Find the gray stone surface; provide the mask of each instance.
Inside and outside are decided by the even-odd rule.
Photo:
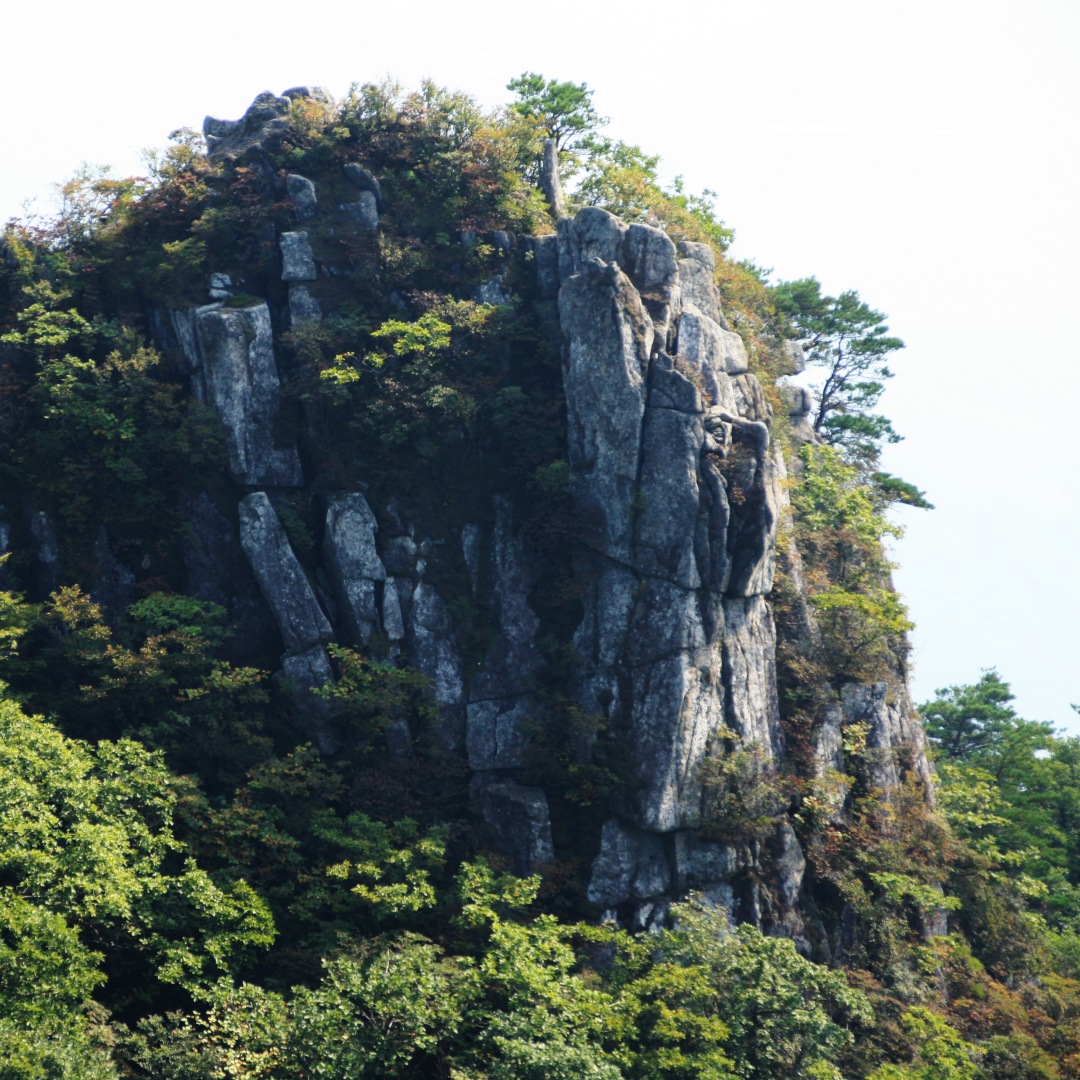
[[[282,97],[290,99],[300,97],[310,98],[327,106],[334,106],[334,100],[330,93],[324,87],[310,86],[298,86],[283,91]]]
[[[367,645],[374,630],[378,629],[379,621],[376,599],[376,583],[386,581],[386,571],[376,551],[375,534],[378,529],[376,519],[363,495],[355,493],[333,498],[327,511],[324,538],[324,561],[349,641],[353,644]]]
[[[312,296],[307,286],[298,282],[291,282],[289,286],[288,297],[290,317],[290,327],[295,328],[319,322],[322,316],[321,306],[316,298]]]
[[[680,892],[713,888],[718,884],[727,882],[738,873],[748,868],[753,862],[751,854],[745,847],[711,840],[701,840],[694,831],[678,831],[673,836],[675,885]]]
[[[307,233],[294,231],[281,233],[279,239],[283,268],[282,281],[312,281],[317,279],[317,272]]]
[[[560,285],[559,272],[559,244],[557,234],[552,233],[531,238],[531,245],[537,277],[539,295],[542,300],[557,300]]]
[[[521,877],[554,860],[549,811],[546,796],[541,788],[521,786],[513,782],[496,782],[479,785],[480,790],[474,794],[485,820],[493,827],[498,837],[500,851],[510,859],[514,872]]]
[[[381,612],[383,628],[388,638],[393,642],[402,641],[405,637],[405,628],[400,599],[400,593],[396,579],[388,576],[384,586]]]
[[[285,177],[286,190],[288,197],[292,204],[294,217],[298,221],[304,221],[315,217],[318,212],[318,204],[315,186],[311,180],[298,174],[290,174]]]
[[[296,448],[279,448],[274,444],[273,419],[278,409],[280,386],[274,355],[270,316],[265,302],[244,309],[230,309],[214,306],[197,309],[195,320],[196,356],[199,360],[206,401],[213,405],[225,429],[231,476],[239,483],[252,486],[298,487],[303,485],[302,470]]]
[[[255,492],[242,499],[239,505],[240,541],[261,590],[266,599],[278,625],[287,655],[305,652],[315,646],[332,640],[333,632],[293,551],[270,500],[264,492]]]
[[[841,687],[841,702],[844,726],[859,722],[867,724],[868,730],[863,762],[871,785],[881,790],[886,796],[901,783],[904,772],[910,769],[924,787],[929,801],[933,804],[933,787],[931,770],[926,758],[926,741],[922,723],[912,707],[905,686],[884,682],[869,684],[848,683]]]
[[[815,405],[811,391],[804,387],[790,385],[783,387],[783,395],[787,403],[790,421],[789,436],[792,442],[797,446],[808,443],[817,445],[821,441],[813,426],[813,417]]]
[[[249,153],[255,156],[275,148],[290,129],[287,117],[290,101],[286,96],[278,97],[268,90],[258,94],[240,121],[223,120],[207,116],[203,123],[203,132],[210,158],[233,159]]]
[[[671,874],[662,839],[653,833],[645,832],[615,818],[606,822],[602,830],[600,851],[592,865],[592,875],[587,895],[590,902],[613,907],[632,899],[646,899],[660,895],[667,891],[671,883]]]
[[[611,557],[631,562],[632,523],[640,452],[641,428],[647,391],[645,379],[653,340],[653,325],[631,281],[615,266],[594,260],[563,283],[559,299],[561,326],[568,343],[564,365],[564,383],[567,399],[569,456],[571,471],[571,491],[576,503],[602,518],[601,546]],[[594,215],[596,227],[587,235],[600,234],[610,216],[601,211]],[[606,250],[607,242],[601,234],[591,246]],[[617,235],[607,236],[613,246]]]
[[[783,750],[776,683],[775,658],[775,630],[769,605],[761,595],[742,598],[732,597],[724,599],[725,622],[723,655],[724,681],[729,694],[726,706],[726,723],[746,743],[755,743],[771,756],[781,757]]]
[[[470,768],[476,771],[482,770],[518,768],[522,765],[522,754],[528,742],[522,732],[523,722],[530,716],[530,702],[524,695],[506,699],[485,699],[469,702],[466,708],[466,751]]]
[[[539,560],[522,532],[514,527],[512,503],[504,497],[495,497],[496,518],[483,575],[485,601],[498,632],[479,671],[472,677],[469,688],[466,747],[470,765],[475,771],[519,767],[525,740],[521,732],[522,722],[531,715],[532,707],[528,696],[532,680],[544,663],[535,639],[541,623],[528,604],[528,597],[537,582]],[[479,543],[476,537],[474,556],[479,560]]]
[[[355,163],[350,163],[344,166],[345,176],[362,192],[369,193],[374,197],[377,214],[385,213],[386,209],[380,183],[370,171]]]
[[[505,287],[501,275],[483,283],[475,289],[472,295],[472,300],[477,303],[505,306],[511,304],[511,295]]]
[[[802,373],[805,369],[806,363],[805,356],[805,352],[801,341],[787,340],[782,343],[790,362],[790,368],[782,373],[788,375],[794,375]]]
[[[708,391],[717,405],[725,404],[732,392],[730,381],[723,378],[724,374],[737,375],[748,371],[748,359],[744,343],[738,334],[725,330],[712,319],[705,315],[691,302],[684,298],[677,339],[677,348],[679,355],[700,370]],[[731,397],[733,409],[738,409]]]
[[[678,269],[683,302],[692,304],[703,314],[725,330],[731,329],[722,311],[719,294],[714,282],[715,266],[715,253],[709,244],[682,241],[677,246],[679,257]]]
[[[379,213],[376,197],[372,192],[363,190],[359,192],[356,200],[344,203],[339,206],[339,210],[347,215],[350,219],[369,231],[374,232],[378,229],[379,219]]]
[[[445,750],[463,751],[465,742],[465,693],[460,650],[455,637],[451,620],[444,603],[432,585],[421,580],[409,597],[405,628],[409,659],[413,666],[430,679],[433,693],[439,709],[439,741]],[[402,595],[401,586],[409,586],[409,581],[398,578],[397,582],[399,603]]]

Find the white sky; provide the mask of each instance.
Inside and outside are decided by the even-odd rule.
[[[204,114],[238,118],[258,91],[314,83],[340,96],[350,84],[392,74],[411,87],[425,76],[494,104],[506,100],[505,82],[525,70],[589,84],[613,134],[662,156],[669,174],[683,173],[691,189],[714,188],[721,216],[738,232],[734,253],[774,268],[778,279],[817,275],[828,292],[856,287],[907,343],[883,406],[907,441],[888,451],[885,467],[926,489],[936,511],[902,513],[908,534],[896,547],[897,581],[916,619],[914,689],[919,701],[944,684],[975,681],[981,668],[995,665],[1014,687],[1022,715],[1080,729],[1069,701],[1080,701],[1080,512],[1076,416],[1080,405],[1078,133],[1080,114],[1080,3],[1055,0],[812,0],[686,0],[677,4],[493,0],[258,5],[188,0],[182,4],[60,0],[47,5],[9,4],[0,18],[0,90],[6,104],[0,177],[0,221],[84,162],[113,164],[122,175],[140,172],[138,148],[163,144],[170,129],[200,125]]]

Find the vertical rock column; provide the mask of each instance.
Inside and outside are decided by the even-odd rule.
[[[333,674],[324,644],[333,638],[333,632],[293,551],[270,500],[264,492],[256,492],[244,498],[239,505],[241,543],[261,590],[275,616],[286,650],[281,660],[283,674],[294,681],[297,691],[297,703],[308,722],[311,736],[323,754],[332,752],[340,746],[332,729],[332,709],[328,703],[310,693],[312,689],[333,682]]]
[[[579,556],[579,568],[592,583],[575,643],[584,660],[579,699],[630,742],[641,783],[633,805],[623,807],[604,829],[590,894],[596,903],[632,906],[634,926],[656,918],[671,891],[694,887],[731,892],[730,878],[747,869],[749,855],[726,845],[698,841],[693,830],[701,819],[701,768],[722,725],[770,757],[782,752],[776,692],[774,631],[765,595],[771,587],[773,551],[781,503],[780,465],[769,449],[768,409],[754,375],[748,374],[745,347],[725,322],[713,281],[712,251],[703,245],[674,246],[664,232],[639,225],[628,226],[602,211],[591,208],[558,223],[559,312],[563,336],[572,496],[594,537]]]

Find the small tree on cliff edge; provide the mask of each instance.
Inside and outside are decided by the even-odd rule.
[[[554,140],[560,152],[569,150],[574,140],[594,130],[605,122],[597,113],[590,100],[593,92],[587,89],[587,84],[546,80],[542,75],[526,72],[508,83],[507,89],[518,95],[519,100],[510,105],[513,111],[526,118],[534,120],[543,130],[546,137]]]
[[[818,399],[812,425],[821,440],[840,449],[848,462],[871,474],[873,485],[885,500],[927,508],[931,506],[916,487],[888,474],[875,471],[883,444],[901,441],[888,418],[875,411],[888,379],[894,377],[886,362],[891,355],[904,347],[904,341],[889,334],[885,315],[869,307],[853,289],[834,297],[822,295],[820,283],[813,277],[779,284],[772,288],[772,297],[778,314],[805,341],[807,363],[825,370],[825,380],[813,387]]]

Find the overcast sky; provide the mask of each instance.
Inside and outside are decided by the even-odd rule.
[[[736,230],[735,255],[774,269],[775,279],[816,275],[829,292],[855,287],[907,344],[882,407],[907,440],[887,452],[886,468],[925,489],[937,510],[901,513],[908,535],[896,545],[897,579],[915,618],[914,691],[920,701],[945,684],[976,681],[982,668],[995,666],[1013,686],[1023,715],[1080,730],[1068,703],[1080,700],[1080,510],[1077,443],[1080,400],[1078,147],[1080,4],[1055,0],[893,0],[685,0],[681,3],[441,2],[258,5],[190,0],[180,4],[62,2],[8,5],[0,19],[5,45],[0,81],[5,107],[0,194],[0,219],[13,215],[29,195],[46,208],[49,182],[66,178],[81,161],[113,164],[122,175],[140,172],[139,149],[164,143],[173,128],[241,115],[257,92],[314,83],[340,96],[351,84],[393,75],[409,86],[426,76],[493,105],[506,100],[505,82],[525,70],[588,84],[612,134],[663,156],[668,175],[684,174],[689,188],[717,190],[720,215]]]

